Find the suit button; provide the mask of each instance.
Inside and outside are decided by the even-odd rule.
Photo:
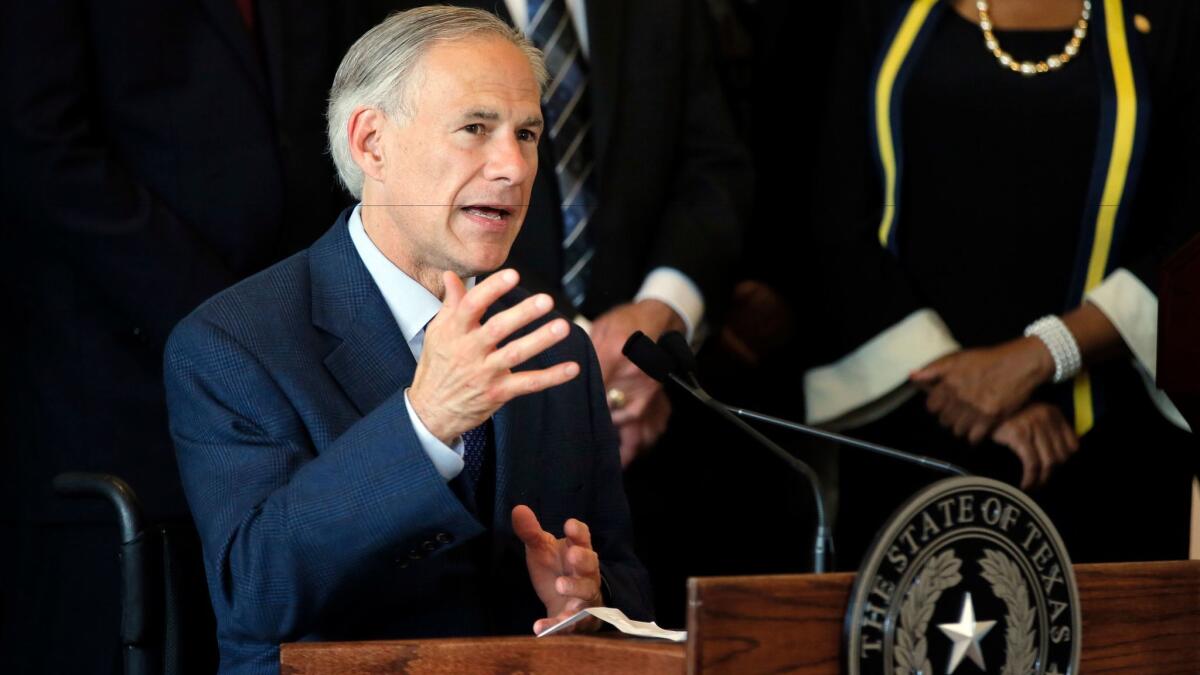
[[[431,541],[426,541],[422,543],[421,548],[427,553],[431,553],[437,549],[439,545]]]
[[[399,569],[405,569],[409,567],[409,563],[407,560],[397,559],[396,561],[398,565]]]
[[[450,543],[454,540],[452,535],[442,532],[444,533],[438,533],[434,538],[437,542],[444,545]]]
[[[408,552],[408,558],[411,560],[420,560],[422,557],[421,553],[415,549]]]

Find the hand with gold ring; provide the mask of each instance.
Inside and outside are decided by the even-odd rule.
[[[665,304],[656,300],[643,300],[638,302],[616,306],[592,321],[591,337],[596,350],[606,390],[606,399],[620,439],[620,453],[623,466],[627,466],[643,450],[653,445],[665,430],[670,414],[670,406],[660,384],[640,371],[620,351],[631,333],[640,330],[653,340],[668,330],[683,330],[685,327],[681,318]]]
[[[617,387],[612,387],[607,390],[607,401],[611,410],[618,410],[624,408],[627,402],[627,397],[624,391]]]

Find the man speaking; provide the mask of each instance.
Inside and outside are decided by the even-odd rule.
[[[358,40],[341,63],[329,99],[330,148],[344,185],[361,201],[311,248],[217,295],[177,326],[167,347],[165,365],[170,420],[185,490],[203,542],[208,583],[218,623],[222,673],[278,672],[277,644],[285,641],[493,634],[539,630],[587,606],[606,603],[648,619],[649,597],[644,571],[633,554],[617,449],[598,366],[587,337],[553,312],[550,297],[521,292],[515,271],[500,271],[475,285],[475,277],[501,266],[523,222],[537,166],[537,144],[545,129],[539,103],[546,72],[538,51],[522,36],[486,11],[430,6],[394,15]]]

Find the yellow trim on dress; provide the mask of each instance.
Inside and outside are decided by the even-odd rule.
[[[881,65],[875,89],[875,120],[879,151],[885,182],[885,204],[879,230],[879,242],[886,248],[895,215],[897,180],[897,167],[891,123],[891,99],[896,78],[926,19],[938,0],[915,0],[902,22]]]
[[[1106,272],[1118,210],[1122,202],[1133,150],[1137,118],[1138,98],[1127,41],[1122,0],[1104,0],[1106,36],[1113,76],[1116,102],[1116,113],[1114,135],[1106,180],[1097,214],[1097,220],[1085,279],[1084,294],[1100,285]],[[1074,388],[1075,423],[1076,433],[1081,436],[1089,431],[1094,423],[1093,397],[1089,378],[1086,372],[1076,378]]]

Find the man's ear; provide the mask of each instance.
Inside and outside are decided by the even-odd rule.
[[[384,149],[383,136],[388,118],[377,108],[361,106],[353,111],[348,121],[348,140],[352,158],[364,173],[365,177],[379,181],[384,179],[386,163]]]

